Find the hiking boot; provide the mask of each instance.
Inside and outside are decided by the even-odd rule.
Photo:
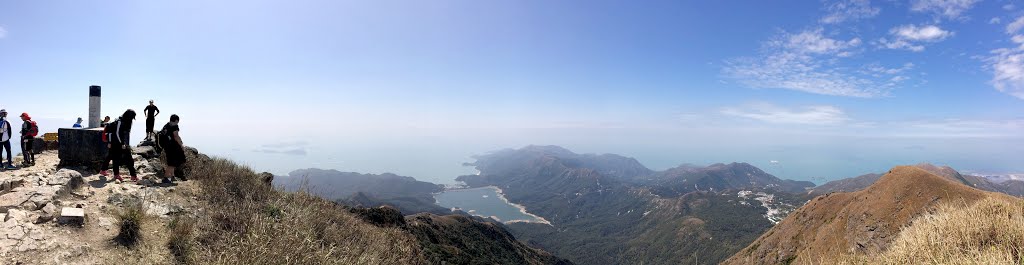
[[[14,164],[8,163],[5,168],[7,170],[14,170],[18,168],[13,165]]]
[[[115,174],[114,179],[119,182],[123,182],[124,180],[121,176],[117,175],[116,176]]]
[[[137,176],[131,176],[130,178],[132,182],[138,182],[139,180]]]
[[[109,174],[108,170],[102,170],[101,172],[100,170],[100,175],[105,176],[109,176]]]

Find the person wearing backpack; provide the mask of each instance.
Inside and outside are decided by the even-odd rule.
[[[135,110],[128,109],[119,119],[111,123],[105,128],[105,132],[108,142],[108,159],[113,161],[113,171],[114,179],[121,181],[125,181],[120,175],[119,170],[122,165],[128,167],[132,182],[138,181],[137,173],[131,153],[129,136],[131,132],[132,123],[136,116]]]
[[[180,120],[179,115],[173,114],[170,116],[170,120],[157,134],[157,144],[164,150],[166,157],[166,164],[162,183],[171,183],[171,179],[175,177],[176,169],[186,162],[186,158],[183,147],[184,146],[178,132],[180,131],[178,124]],[[177,176],[181,180],[187,180],[182,176]]]
[[[21,133],[21,147],[23,155],[24,161],[24,166],[33,166],[35,163],[33,146],[35,137],[38,133],[38,127],[35,121],[31,120],[31,118],[28,113],[22,113],[21,116],[23,123]]]
[[[13,162],[12,149],[10,141],[12,138],[12,134],[13,130],[10,123],[7,119],[7,111],[4,109],[0,109],[0,151],[6,151],[7,159],[7,164],[3,163],[3,157],[1,152],[0,155],[0,170],[11,170],[15,169]]]

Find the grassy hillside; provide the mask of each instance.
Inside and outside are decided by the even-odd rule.
[[[934,213],[919,217],[912,225],[904,229],[896,238],[888,250],[873,256],[862,255],[842,257],[837,261],[825,262],[833,264],[1024,264],[1024,201],[1005,198],[989,198],[970,205],[959,203],[948,203],[943,205]]]
[[[135,257],[138,263],[146,263],[146,256],[161,256],[152,253],[170,251],[176,261],[183,264],[455,264],[570,264],[538,249],[530,248],[516,240],[502,226],[460,216],[441,216],[426,214],[406,217],[391,207],[369,208],[353,208],[323,199],[305,192],[286,192],[274,190],[262,175],[225,159],[210,158],[192,150],[186,172],[193,178],[195,207],[168,223],[167,248],[135,248],[124,256]]]

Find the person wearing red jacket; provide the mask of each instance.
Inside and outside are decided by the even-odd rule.
[[[34,144],[34,140],[38,133],[38,127],[35,121],[32,120],[28,113],[22,113],[21,116],[23,123],[21,131],[21,145],[24,161],[24,166],[32,166],[35,164],[33,148]]]

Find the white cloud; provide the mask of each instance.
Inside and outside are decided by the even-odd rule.
[[[825,9],[827,13],[824,17],[820,19],[820,22],[827,24],[834,24],[846,21],[852,21],[869,18],[876,16],[880,13],[880,9],[876,7],[872,7],[869,0],[839,0],[826,5]]]
[[[7,31],[2,27],[0,27],[0,38],[4,38],[6,35]]]
[[[1006,26],[1006,33],[1009,34],[1013,34],[1017,32],[1021,29],[1024,28],[1024,16],[1018,18],[1017,19]]]
[[[1001,19],[998,17],[994,17],[989,20],[989,24],[999,24],[1001,23]]]
[[[993,72],[993,78],[990,82],[998,91],[1009,94],[1018,98],[1024,99],[1024,51],[1020,47],[1011,49],[999,49],[992,51],[995,55],[988,59],[989,65]]]
[[[1009,35],[1012,42],[1017,44],[1017,47],[995,49],[990,52],[994,55],[986,59],[987,67],[993,71],[993,77],[990,83],[999,91],[1024,100],[1024,35],[1017,34],[1024,26],[1024,15],[1006,26],[1006,33]]]
[[[1002,6],[1003,9],[1009,11],[1013,10],[1017,7],[1015,5],[1011,4],[1007,4]]]
[[[908,62],[900,67],[894,68],[887,68],[877,64],[872,64],[867,66],[866,69],[873,75],[879,77],[883,75],[894,75],[899,74],[912,69],[916,66],[912,63]]]
[[[882,84],[868,79],[845,73],[827,62],[809,55],[791,52],[779,52],[758,58],[744,58],[737,60],[727,61],[724,71],[727,76],[738,80],[743,84],[755,88],[781,88],[817,94],[866,98],[884,96],[891,87],[887,84]]]
[[[954,32],[941,29],[940,27],[933,25],[918,26],[916,25],[903,25],[892,28],[890,31],[891,38],[881,38],[878,42],[882,47],[892,49],[903,49],[918,52],[923,51],[925,48],[922,42],[939,42],[954,35]]]
[[[779,37],[767,43],[765,51],[759,56],[727,60],[722,72],[728,77],[738,80],[741,84],[754,88],[781,88],[817,94],[868,98],[886,95],[893,85],[886,80],[875,81],[866,77],[846,72],[850,70],[839,64],[841,59],[853,56],[862,42],[859,38],[844,40],[835,39],[824,36],[821,29],[802,31],[796,34],[784,33]]]
[[[727,115],[757,120],[770,123],[785,124],[831,125],[844,123],[849,120],[843,111],[837,107],[824,105],[814,106],[808,106],[797,109],[788,109],[765,103],[760,103],[741,107],[723,108],[720,113]]]
[[[911,10],[918,12],[926,12],[935,14],[939,16],[951,19],[960,19],[962,14],[973,7],[973,5],[981,0],[913,0],[911,6]]]
[[[826,54],[835,54],[847,49],[855,47],[861,44],[860,38],[854,38],[847,41],[833,39],[826,37],[822,34],[823,29],[810,30],[804,31],[798,34],[788,34],[778,44],[787,49],[794,51],[803,53]]]

